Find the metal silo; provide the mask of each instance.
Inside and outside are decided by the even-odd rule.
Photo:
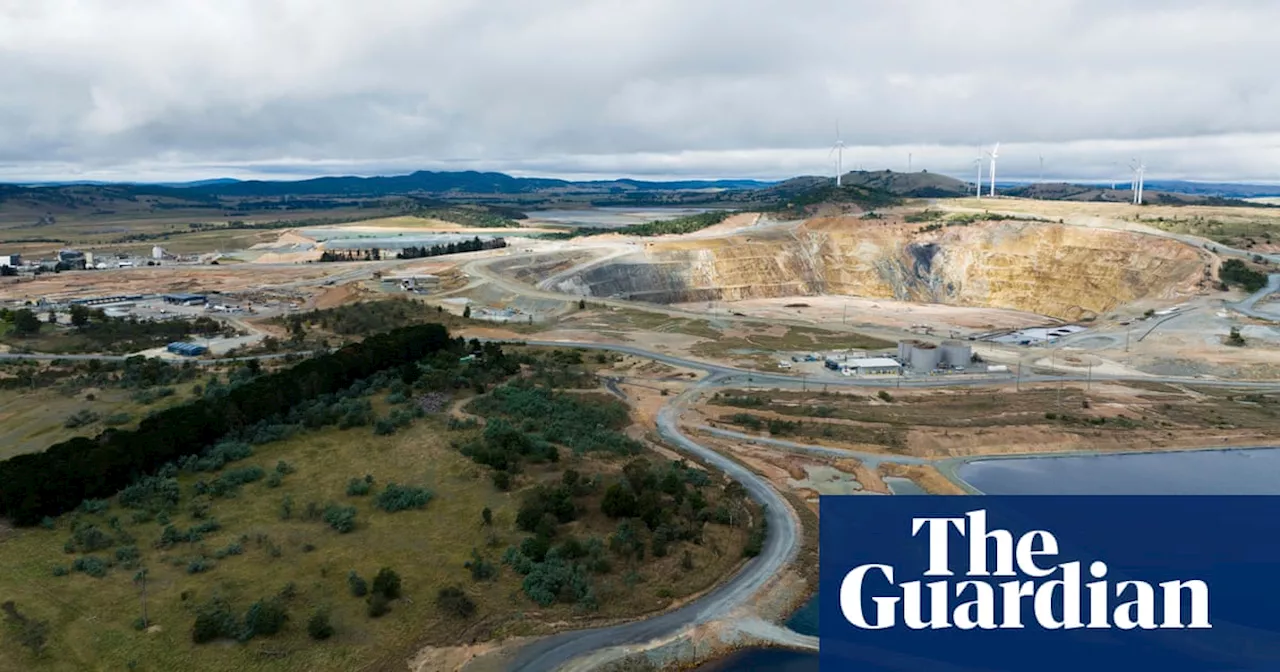
[[[933,344],[925,343],[916,343],[911,347],[910,354],[910,367],[917,372],[927,372],[932,371],[938,367],[941,362],[942,351]]]
[[[952,340],[943,342],[941,349],[942,351],[942,362],[947,365],[953,367],[967,367],[971,362],[972,354],[972,350],[969,344],[959,341]]]

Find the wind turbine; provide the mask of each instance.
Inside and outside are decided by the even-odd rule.
[[[996,162],[998,155],[999,142],[997,142],[991,151],[986,153],[990,158],[990,168],[989,172],[990,182],[990,190],[989,195],[993,197],[996,195]]]
[[[981,200],[982,180],[983,173],[982,170],[984,159],[982,153],[981,147],[979,147],[979,154],[973,161],[977,168],[977,179],[975,183],[975,195],[978,200]]]
[[[834,153],[836,157],[836,187],[842,186],[842,157],[844,146],[845,146],[840,136],[839,125],[837,120],[836,129],[836,140],[834,145],[829,153],[829,158]]]
[[[1042,182],[1044,181],[1044,158],[1041,153],[1039,156],[1039,181]]]
[[[1133,204],[1137,205],[1141,205],[1143,197],[1144,181],[1144,176],[1146,168],[1145,164],[1136,159],[1130,165],[1133,172],[1133,181],[1131,187],[1133,194]]]

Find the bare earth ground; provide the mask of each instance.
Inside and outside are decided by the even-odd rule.
[[[231,292],[266,289],[274,285],[323,278],[330,269],[313,266],[299,266],[295,268],[245,267],[232,265],[227,267],[217,266],[191,267],[168,266],[47,274],[35,277],[5,278],[0,284],[0,300],[33,300],[41,298],[56,300],[85,297],[163,292],[210,291]]]
[[[759,434],[732,421],[733,414],[746,413],[760,418],[802,422],[808,429],[775,438],[856,451],[930,459],[1005,454],[1027,454],[1084,450],[1102,452],[1185,449],[1212,446],[1264,445],[1274,442],[1275,431],[1280,425],[1280,397],[1236,392],[1217,388],[1191,389],[1187,386],[1119,384],[1089,387],[1047,383],[976,391],[894,390],[892,403],[859,394],[758,391],[748,393],[771,401],[766,405],[746,408],[704,402],[689,416],[691,423],[701,416],[708,424]],[[815,408],[826,407],[828,417],[815,417]]]
[[[754,299],[716,304],[719,311],[735,311],[751,317],[764,318],[780,318],[812,321],[815,325],[848,323],[871,324],[879,326],[906,329],[918,324],[925,324],[944,333],[948,329],[966,332],[1021,328],[1051,324],[1057,321],[1036,314],[1003,309],[948,306],[941,304],[923,304],[889,300],[836,296],[804,296],[767,299]],[[707,308],[705,303],[676,305],[685,310],[701,310]],[[806,307],[787,307],[789,304],[806,304]]]

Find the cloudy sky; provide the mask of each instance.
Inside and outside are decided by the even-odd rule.
[[[781,177],[832,172],[831,148],[839,122],[846,169],[912,168],[968,176],[980,146],[1001,142],[999,175],[1023,179],[1048,178],[1124,180],[1133,157],[1145,160],[1149,177],[1280,182],[1280,3],[1273,0],[1003,0],[624,0],[0,0],[0,181],[75,179],[168,180],[237,177],[297,178],[323,174],[386,174],[422,169],[478,169],[572,177]]]

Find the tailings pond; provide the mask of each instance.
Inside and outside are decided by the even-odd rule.
[[[1052,494],[1128,494],[1143,495],[1166,494],[1280,494],[1280,448],[1259,448],[1179,452],[995,459],[982,459],[962,464],[955,471],[961,478],[980,491],[990,494],[1023,495]],[[818,672],[817,654],[775,650],[745,650],[699,667],[700,672],[754,672],[759,671]],[[798,611],[786,625],[801,634],[818,634],[818,601],[815,597]],[[894,487],[896,494],[915,494],[912,489]]]
[[[1035,494],[1128,494],[1143,495],[1166,494],[1280,494],[1280,448],[1249,449],[1083,456],[1045,457],[976,460],[961,465],[956,471],[960,478],[984,493],[1008,495]]]

